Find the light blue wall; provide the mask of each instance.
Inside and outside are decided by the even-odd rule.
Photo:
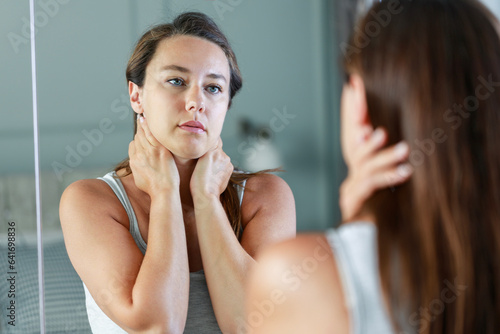
[[[281,175],[289,184],[295,193],[299,229],[321,229],[333,223],[331,216],[335,204],[330,192],[333,176],[341,174],[328,168],[329,144],[327,131],[338,132],[338,124],[327,124],[327,113],[339,111],[327,109],[328,97],[335,93],[327,84],[329,66],[334,64],[324,57],[327,50],[334,42],[326,40],[324,23],[327,18],[323,1],[277,0],[271,1],[241,0],[225,1],[187,0],[170,1],[168,7],[167,17],[173,17],[182,11],[201,10],[213,17],[227,34],[237,55],[244,80],[244,86],[240,95],[234,100],[234,104],[227,118],[223,134],[224,145],[230,156],[241,162],[244,158],[248,146],[238,146],[249,139],[238,135],[238,122],[243,116],[262,126],[269,127],[275,111],[284,109],[295,117],[282,131],[274,133],[274,143],[281,156],[283,167],[287,172]]]
[[[134,42],[150,25],[170,20],[182,11],[199,10],[211,15],[226,33],[235,49],[244,78],[244,88],[235,99],[223,132],[224,147],[236,165],[249,166],[246,160],[253,157],[253,152],[260,153],[252,160],[265,166],[268,147],[239,132],[241,118],[248,118],[258,127],[269,127],[277,112],[291,114],[294,118],[280,131],[273,131],[271,143],[286,173],[281,176],[288,182],[295,194],[299,229],[321,229],[332,224],[338,218],[337,191],[343,172],[338,146],[338,95],[337,74],[332,55],[336,43],[327,31],[327,0],[302,1],[298,0],[152,0],[140,2],[132,0],[85,1],[65,0],[39,0],[36,5],[37,19],[37,51],[41,166],[46,172],[67,175],[77,169],[109,168],[126,156],[132,130],[124,72],[125,66]],[[0,27],[4,37],[0,39],[0,104],[2,120],[0,124],[0,173],[33,173],[33,136],[32,132],[30,59],[27,26],[29,10],[27,1],[1,0]],[[493,0],[482,1],[500,17],[500,2]],[[92,134],[90,141],[85,134]]]
[[[326,20],[325,1],[277,0],[186,0],[168,1],[152,0],[143,2],[116,0],[101,1],[43,0],[36,2],[39,21],[37,36],[37,52],[41,167],[44,171],[58,175],[66,175],[79,169],[110,168],[125,157],[132,134],[131,110],[128,103],[124,69],[134,43],[150,25],[170,20],[182,11],[197,10],[210,14],[226,33],[236,53],[244,79],[244,87],[236,97],[228,114],[222,136],[224,147],[237,166],[279,167],[266,164],[265,150],[275,150],[286,173],[280,174],[294,190],[297,207],[298,226],[300,230],[321,229],[332,224],[336,205],[335,192],[331,191],[332,180],[341,173],[331,168],[331,134],[338,132],[338,121],[329,113],[338,111],[330,108],[338,93],[328,85],[331,63],[325,55],[331,45],[325,34]],[[0,142],[2,153],[10,163],[1,165],[1,172],[32,172],[31,95],[28,45],[19,45],[18,52],[2,38],[0,47],[12,66],[0,65],[7,77],[16,77],[15,85],[2,79],[2,114],[9,116],[9,121],[1,124],[2,136]],[[22,32],[23,17],[29,18],[28,8],[17,2],[8,2],[13,11],[0,13],[6,31]],[[278,124],[269,141],[242,135],[239,126],[242,118],[248,118],[258,127],[272,128]],[[273,121],[278,113],[292,115],[285,123]],[[58,4],[52,7],[39,4]],[[262,144],[271,143],[271,148]]]
[[[498,19],[499,17],[500,19],[500,1],[496,0],[480,0],[484,3],[494,12]]]
[[[33,126],[30,60],[28,38],[24,37],[22,32],[23,18],[29,21],[29,12],[28,1],[14,1],[2,0],[0,4],[2,9],[0,13],[0,31],[2,32],[0,40],[0,134],[0,173],[20,170],[33,173],[34,168],[33,147]],[[20,43],[18,49],[12,46]],[[16,39],[15,34],[21,37]],[[10,40],[16,41],[11,44]]]

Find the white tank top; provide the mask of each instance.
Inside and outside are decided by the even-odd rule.
[[[332,249],[341,278],[344,293],[350,317],[351,334],[393,334],[394,332],[388,312],[384,303],[383,298],[378,264],[377,229],[373,223],[356,222],[342,225],[335,229],[327,229],[326,236]]]
[[[201,271],[190,273],[190,280],[188,310],[187,318],[184,333],[205,333],[210,334],[214,333],[221,334],[212,306],[204,272],[202,269]],[[140,233],[137,219],[122,183],[114,171],[100,178],[110,186],[122,204],[126,211],[129,218],[131,234],[141,252],[145,254],[147,246]],[[117,325],[101,310],[84,284],[83,283],[86,299],[86,303],[87,313],[91,329],[94,334],[126,334],[126,332]],[[241,207],[246,180],[244,180],[242,187],[238,186],[238,194]]]

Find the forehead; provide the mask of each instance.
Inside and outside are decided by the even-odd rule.
[[[226,56],[223,50],[217,45],[207,40],[192,36],[181,36],[169,37],[159,42],[154,56],[148,66],[151,70],[158,71],[162,68],[169,65],[175,65],[189,69],[192,72],[200,73],[211,72],[217,72],[229,79],[229,64]]]

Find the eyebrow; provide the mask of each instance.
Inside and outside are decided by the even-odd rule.
[[[170,71],[168,70],[178,71],[184,73],[191,73],[191,71],[187,68],[181,66],[175,65],[168,65],[161,68],[161,71]],[[206,76],[209,78],[216,79],[220,79],[226,82],[227,82],[227,79],[221,74],[215,73],[211,73]]]
[[[161,68],[161,71],[165,71],[172,70],[181,72],[186,73],[190,73],[190,70],[184,67],[183,67],[176,65],[168,65]]]

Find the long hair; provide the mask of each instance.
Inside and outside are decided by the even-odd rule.
[[[476,0],[402,0],[396,8],[393,1],[384,1],[376,4],[360,22],[352,36],[344,60],[346,74],[358,73],[364,79],[369,117],[374,127],[382,126],[387,129],[389,137],[388,146],[403,140],[410,144],[410,163],[415,171],[407,184],[377,192],[366,204],[366,208],[373,213],[378,227],[379,265],[383,289],[395,328],[433,334],[500,333],[500,148],[500,39],[497,18]]]
[[[242,79],[235,55],[226,37],[218,27],[213,20],[204,14],[196,12],[188,12],[180,15],[171,23],[157,25],[148,30],[138,41],[128,63],[126,71],[126,76],[127,82],[131,81],[140,87],[144,86],[146,71],[148,65],[155,54],[158,44],[165,39],[175,36],[182,35],[192,36],[204,39],[218,45],[224,52],[228,61],[230,70],[230,89],[229,94],[230,98],[228,108],[231,106],[232,99],[242,86]],[[232,227],[237,237],[240,238],[242,229],[240,206],[237,187],[242,186],[243,181],[255,175],[264,173],[269,171],[261,171],[263,172],[250,173],[233,172],[226,189],[221,195],[221,201]],[[114,171],[125,170],[123,177],[132,173],[128,157],[115,167]],[[131,115],[134,123],[134,135],[137,131],[137,120],[134,114]]]

